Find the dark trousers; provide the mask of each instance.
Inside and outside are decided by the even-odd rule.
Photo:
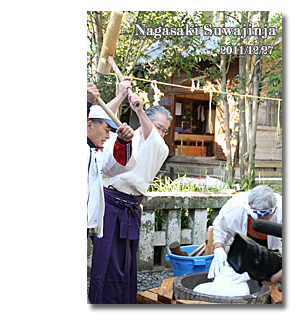
[[[94,237],[94,244],[89,295],[89,299],[92,304],[132,304],[136,303],[137,282],[137,255],[141,214],[141,209],[139,205],[141,203],[143,196],[137,197],[120,192],[105,188],[104,190],[105,196],[105,208],[103,238]]]

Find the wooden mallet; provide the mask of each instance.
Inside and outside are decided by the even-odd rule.
[[[97,102],[104,110],[117,126],[119,127],[123,124],[121,122],[116,116],[107,106],[103,100],[99,97],[97,97]]]
[[[113,58],[115,54],[118,37],[120,30],[123,15],[123,11],[113,11],[111,15],[105,35],[103,44],[101,49],[100,58],[98,64],[97,71],[103,74],[108,75],[110,72],[111,66],[115,72],[120,80],[122,82],[123,76],[115,62]],[[132,94],[132,91],[129,87],[127,90],[128,94]],[[138,101],[135,105],[135,107],[139,107]]]
[[[113,112],[109,109],[104,101],[99,97],[96,98],[98,105],[100,105],[103,109],[108,115],[117,126],[119,127],[123,124],[120,121]],[[92,82],[92,79],[91,80]]]

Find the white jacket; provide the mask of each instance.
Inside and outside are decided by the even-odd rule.
[[[214,243],[219,242],[226,245],[228,241],[238,233],[242,234],[247,236],[247,224],[248,216],[246,211],[244,205],[248,204],[248,196],[249,192],[240,192],[235,194],[231,199],[227,201],[220,211],[219,215],[216,218],[213,223],[214,229]],[[271,217],[270,222],[274,222],[282,225],[282,198],[280,194],[276,194],[277,200],[277,208],[275,212]],[[282,254],[282,238],[272,236],[268,234],[267,239],[268,249],[273,250],[278,249]]]
[[[136,161],[137,166],[130,172],[108,179],[104,179],[104,186],[113,185],[118,190],[128,194],[139,195],[145,195],[147,191],[149,184],[151,184],[157,173],[160,169],[167,157],[169,152],[169,149],[164,140],[159,134],[157,130],[153,127],[152,131],[146,140],[144,139],[143,134],[140,134],[139,128],[135,130],[133,139],[132,140],[132,154]],[[116,133],[112,133],[110,139],[105,143],[111,144],[114,142]],[[111,146],[105,150],[110,150]]]
[[[113,156],[113,152],[112,148],[109,152],[103,153],[100,149],[95,151],[95,148],[91,148],[87,143],[87,228],[96,228],[98,233],[98,237],[102,237],[103,233],[104,198],[102,176],[107,177],[112,177],[131,170],[137,165],[133,157],[129,161],[126,166],[123,166],[118,163]]]

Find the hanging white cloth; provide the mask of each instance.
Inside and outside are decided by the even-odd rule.
[[[202,105],[201,107],[201,120],[202,122],[205,121],[204,107]]]
[[[195,84],[193,79],[192,82],[191,91],[194,92],[195,90]]]
[[[161,95],[159,94],[161,94],[157,86],[156,80],[153,80],[151,84],[152,87],[154,91],[154,100],[153,105],[157,105],[155,106],[159,105],[160,97]]]

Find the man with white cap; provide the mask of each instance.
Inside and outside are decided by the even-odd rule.
[[[252,221],[256,219],[261,219],[280,224],[282,224],[282,199],[281,195],[274,193],[272,189],[265,185],[256,186],[253,190],[246,192],[240,192],[234,195],[222,208],[219,214],[213,222],[214,230],[214,258],[209,269],[208,278],[213,278],[223,272],[224,265],[227,264],[227,255],[225,251],[225,247],[228,241],[238,233],[245,235],[261,245],[266,247],[270,250],[277,250],[282,254],[282,239],[277,237],[256,232],[251,227]],[[250,278],[247,272],[239,274],[232,269],[231,275],[229,276],[230,280],[236,283],[249,280]]]
[[[143,106],[143,99],[133,92],[128,98],[132,108],[136,113],[141,126],[136,129],[132,140],[133,148],[133,155],[138,165],[130,172],[121,174],[112,178],[103,179],[105,202],[104,229],[103,238],[95,238],[94,242],[89,294],[89,299],[92,304],[135,304],[137,289],[137,254],[141,222],[142,210],[140,205],[149,185],[153,180],[170,152],[163,138],[168,132],[172,118],[171,113],[162,106],[153,106],[144,111]],[[112,149],[113,135],[105,148],[105,153]],[[139,101],[139,107],[134,106]],[[112,112],[117,112],[112,107]]]
[[[102,177],[111,177],[129,171],[137,165],[133,157],[131,159],[131,150],[132,152],[131,140],[134,134],[133,129],[124,122],[118,129],[112,120],[100,106],[95,105],[91,107],[87,123],[87,211],[87,220],[88,236],[92,229],[96,229],[93,231],[98,237],[102,237],[103,231],[104,199]],[[105,141],[109,139],[111,130],[116,132],[118,136],[115,142],[113,150],[104,154],[103,151]]]

